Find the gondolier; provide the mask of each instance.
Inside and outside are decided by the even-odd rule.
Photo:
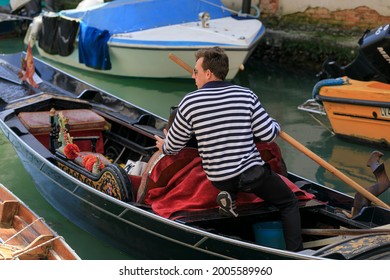
[[[278,136],[280,129],[278,122],[271,118],[260,103],[256,95],[249,89],[234,85],[224,81],[229,70],[229,60],[224,51],[218,47],[199,50],[196,54],[196,62],[192,77],[194,78],[198,90],[190,93],[185,96],[179,105],[177,114],[173,123],[166,136],[165,140],[156,135],[156,146],[166,154],[175,154],[185,147],[194,133],[198,143],[198,148],[202,161],[203,168],[212,184],[221,191],[217,197],[221,214],[237,217],[235,202],[238,192],[248,192],[253,193],[277,207],[280,211],[282,219],[287,250],[296,251],[302,249],[301,226],[300,216],[296,197],[280,177],[270,169],[269,165],[264,162],[255,146],[253,135],[264,142],[271,142]]]

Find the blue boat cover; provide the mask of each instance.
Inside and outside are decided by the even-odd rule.
[[[232,14],[224,5],[220,0],[117,0],[81,10],[65,10],[60,12],[61,16],[79,19],[87,25],[102,30],[107,30],[111,35],[119,33],[131,32],[165,26],[189,22],[199,21],[199,13],[204,12],[208,12],[212,19],[216,19],[231,16]]]
[[[80,23],[79,40],[78,48],[79,52],[79,62],[96,69],[107,70],[111,70],[111,62],[109,56],[107,41],[109,40],[110,36],[109,32],[106,30],[101,30],[94,27],[87,26],[82,22]]]

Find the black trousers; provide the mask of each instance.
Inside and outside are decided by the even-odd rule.
[[[238,176],[227,180],[212,182],[215,187],[223,191],[228,191],[231,195],[233,200],[236,200],[238,192],[249,192],[253,193],[265,201],[277,207],[280,211],[283,227],[286,246],[286,249],[290,251],[298,251],[303,249],[302,245],[301,222],[297,199],[295,195],[280,177],[279,175],[272,171],[268,164],[263,165],[265,166],[255,166],[248,169]]]

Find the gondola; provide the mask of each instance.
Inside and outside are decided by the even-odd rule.
[[[1,92],[0,113],[0,128],[12,144],[25,168],[31,176],[34,184],[44,198],[65,217],[83,229],[137,259],[300,259],[390,259],[389,208],[368,202],[357,207],[355,198],[292,173],[286,169],[276,144],[257,143],[260,153],[282,177],[298,197],[303,228],[304,250],[297,252],[289,252],[285,248],[278,210],[260,199],[244,193],[238,196],[238,218],[220,216],[215,198],[218,192],[208,182],[202,169],[196,147],[190,145],[177,155],[163,156],[156,150],[154,134],[163,136],[163,129],[169,125],[169,121],[80,80],[38,59],[34,59],[35,75],[40,77],[38,84],[34,87],[18,78],[21,54],[3,55],[0,62],[0,88]],[[387,179],[380,153],[374,152],[370,160],[374,175]],[[380,180],[382,191],[388,188],[388,180]]]

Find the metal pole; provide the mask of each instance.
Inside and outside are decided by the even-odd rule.
[[[251,10],[251,0],[243,0],[242,3],[242,9],[241,9],[243,14],[250,14]]]

